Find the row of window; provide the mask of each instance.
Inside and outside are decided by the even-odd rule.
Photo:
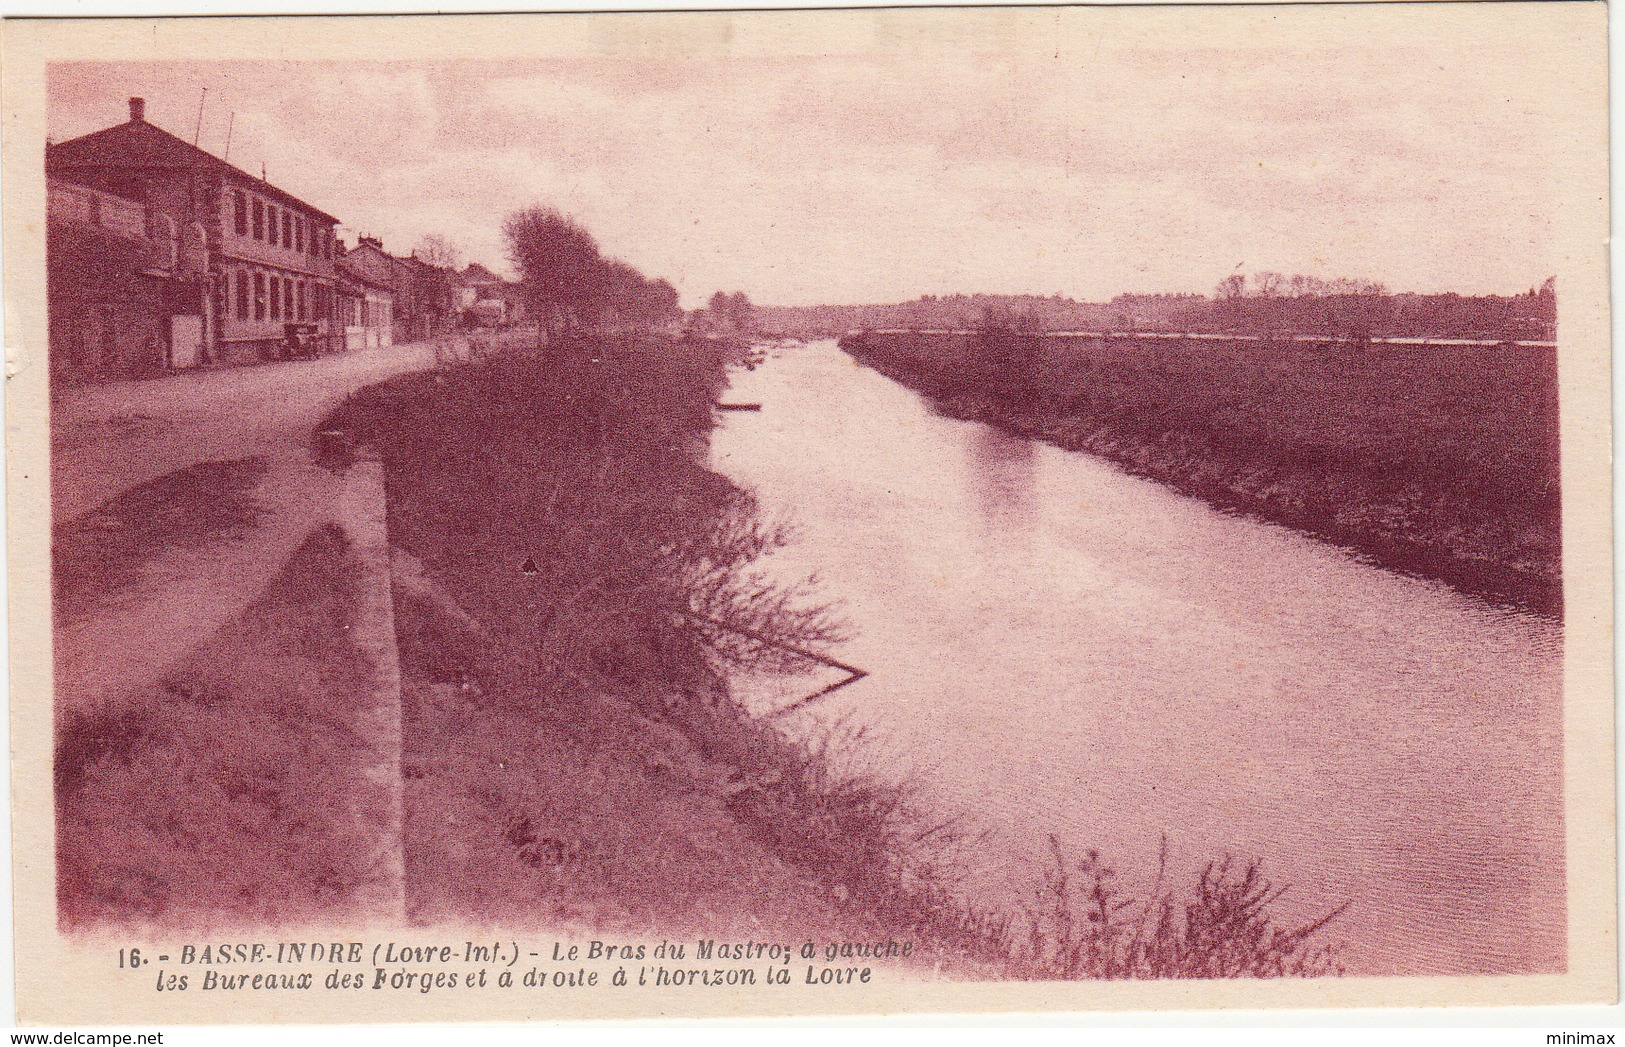
[[[267,242],[272,245],[307,253],[316,258],[333,258],[334,245],[330,228],[309,221],[290,210],[268,203],[257,197],[250,198],[244,191],[238,190],[234,192],[234,228],[236,234]]]
[[[264,271],[239,268],[222,274],[217,293],[217,312],[222,318],[233,314],[237,320],[314,321],[328,318],[331,313],[332,288],[328,284],[302,280]]]

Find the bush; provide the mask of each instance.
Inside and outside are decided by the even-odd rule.
[[[1336,947],[1318,942],[1316,937],[1348,907],[1346,903],[1305,924],[1283,928],[1274,911],[1287,886],[1275,887],[1263,874],[1259,860],[1240,863],[1229,857],[1207,863],[1198,877],[1193,898],[1182,902],[1163,884],[1168,852],[1164,841],[1155,888],[1141,901],[1125,895],[1115,885],[1115,873],[1094,849],[1070,866],[1057,840],[1051,836],[1052,865],[1027,912],[1028,937],[1017,957],[1038,976],[1061,979],[1258,978],[1341,974]]]

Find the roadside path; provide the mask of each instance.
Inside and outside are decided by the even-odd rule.
[[[196,548],[168,547],[145,567],[138,582],[92,614],[57,624],[53,636],[57,709],[90,709],[157,679],[164,669],[244,611],[271,581],[291,553],[316,525],[332,518],[343,480],[311,462],[311,430],[351,392],[396,374],[428,368],[435,361],[432,345],[416,343],[313,360],[209,372],[190,372],[146,382],[121,382],[67,391],[52,404],[52,506],[54,523],[72,522],[129,489],[199,462],[263,458],[269,468],[253,494],[264,513],[249,534]]]
[[[425,369],[435,363],[432,344],[414,343],[384,349],[338,354],[313,360],[210,371],[184,372],[162,379],[108,383],[69,390],[53,401],[51,415],[53,522],[67,522],[130,487],[199,461],[236,459],[263,454],[282,458],[305,456],[311,428],[355,390],[400,373]]]

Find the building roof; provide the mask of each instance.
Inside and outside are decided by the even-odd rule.
[[[393,286],[367,271],[347,254],[337,259],[335,265],[339,279],[379,290],[393,292]]]
[[[376,286],[393,288],[399,272],[395,259],[381,248],[377,240],[363,237],[357,245],[343,254],[339,260],[347,271],[361,275]]]
[[[473,285],[505,282],[498,276],[477,262],[471,262],[459,275],[464,285]]]
[[[329,222],[338,223],[339,219],[273,185],[142,119],[133,120],[47,147],[46,171],[71,178],[73,169],[107,167],[151,168],[197,171],[227,176],[253,185],[256,190],[280,201],[304,209]]]

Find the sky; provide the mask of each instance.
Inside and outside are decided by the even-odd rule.
[[[900,40],[893,33],[822,46],[818,38],[740,49],[604,48],[489,60],[121,62],[54,64],[48,74],[48,133],[57,142],[125,120],[129,95],[146,97],[148,120],[215,153],[235,163],[339,217],[348,233],[378,236],[398,254],[437,233],[460,245],[468,259],[508,272],[500,225],[510,211],[540,203],[578,218],[609,253],[674,284],[693,307],[717,290],[743,290],[761,304],[892,302],[930,293],[1035,293],[1101,301],[1121,292],[1208,292],[1228,273],[1266,270],[1380,280],[1394,290],[1516,293],[1558,270],[1552,247],[1554,171],[1564,154],[1546,76],[1549,56],[1522,56],[1515,38],[1487,51],[1483,32],[1422,45],[1384,34],[1341,31],[1283,42],[1190,32],[1124,36],[1089,25]]]

